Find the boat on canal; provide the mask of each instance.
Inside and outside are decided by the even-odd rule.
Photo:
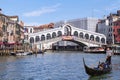
[[[43,54],[47,51],[45,50],[40,50],[36,53],[41,54]]]
[[[14,52],[9,53],[13,56],[21,56],[32,55],[32,53],[33,52],[29,51],[18,50],[15,52]]]
[[[91,76],[97,76],[102,75],[108,73],[112,70],[111,64],[109,65],[107,66],[109,67],[102,69],[100,69],[96,68],[98,69],[94,68],[88,67],[85,62],[84,58],[83,57],[83,62],[85,70],[86,73]]]
[[[16,56],[21,56],[32,55],[32,53],[28,52],[19,52],[21,53],[16,53]]]
[[[85,53],[106,53],[105,49],[101,47],[87,47],[85,46],[83,50]]]
[[[35,51],[32,53],[37,54],[43,54],[47,51],[45,50],[37,50],[39,51]]]
[[[113,51],[114,55],[120,55],[120,46],[113,46]]]

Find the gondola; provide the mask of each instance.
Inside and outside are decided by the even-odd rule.
[[[47,51],[45,50],[40,50],[39,49],[38,54],[43,54]]]
[[[102,70],[93,68],[88,67],[85,63],[85,61],[83,57],[83,62],[86,73],[91,76],[97,76],[108,73],[112,70],[111,64],[110,63],[109,67]]]

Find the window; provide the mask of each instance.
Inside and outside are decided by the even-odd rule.
[[[7,30],[6,26],[4,24],[2,28],[3,32],[6,32]]]
[[[30,33],[32,33],[32,29],[30,29]]]
[[[113,32],[115,32],[115,29],[113,29]]]
[[[12,37],[13,33],[13,29],[10,34]]]
[[[117,33],[120,34],[120,29],[117,29]]]
[[[16,34],[19,35],[20,35],[20,31],[16,31]]]

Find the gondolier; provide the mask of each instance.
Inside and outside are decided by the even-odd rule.
[[[106,56],[106,61],[105,61],[109,66],[111,63],[111,57],[113,52],[112,52],[111,48],[107,48],[106,52],[107,58]]]

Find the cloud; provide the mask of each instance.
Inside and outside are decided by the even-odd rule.
[[[110,12],[113,12],[120,9],[120,4],[119,6],[120,2],[120,1],[115,1],[115,4],[114,2],[111,4],[107,5],[103,8],[99,9],[93,9],[93,13],[96,14],[108,15]]]
[[[105,10],[107,11],[111,11],[115,10],[120,9],[120,4],[119,6],[120,2],[120,1],[115,1],[115,3],[113,3],[113,4],[106,7]]]
[[[36,22],[27,22],[26,21],[25,26],[37,26],[42,25],[40,23]]]
[[[40,16],[44,14],[55,12],[57,9],[61,4],[57,4],[49,7],[43,7],[39,10],[37,10],[30,12],[24,13],[23,16],[29,17],[34,16],[32,17],[36,16]]]

